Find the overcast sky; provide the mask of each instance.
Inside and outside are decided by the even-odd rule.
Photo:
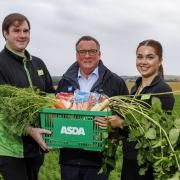
[[[93,0],[31,0],[27,1],[23,0],[0,0],[0,21],[1,25],[5,16],[10,13],[17,12],[21,13],[28,17],[31,23],[31,41],[27,49],[31,52],[30,53],[43,59],[52,75],[62,75],[75,60],[75,42],[83,35],[90,35],[95,37],[100,42],[101,46],[102,59],[105,65],[111,70],[119,75],[138,75],[135,65],[135,53],[138,43],[146,39],[154,39],[160,41],[164,49],[164,60],[163,62],[165,74],[172,75],[180,75],[180,9],[180,0]],[[0,49],[4,47],[5,42],[1,34],[0,41]]]

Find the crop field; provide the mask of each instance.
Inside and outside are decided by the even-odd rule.
[[[57,151],[51,151],[45,155],[45,160],[43,165],[40,170],[39,176],[39,180],[60,180],[60,168],[58,163],[59,159],[59,152]],[[122,154],[121,145],[120,145],[117,152],[117,158],[116,165],[115,169],[111,172],[109,180],[118,180],[120,179],[120,175],[122,163]],[[176,93],[175,96],[175,105],[174,110],[180,117],[180,93]],[[177,83],[172,82],[168,84],[172,87],[173,91],[180,91],[180,83],[176,82]],[[128,88],[131,88],[133,83],[128,83]],[[0,180],[2,179],[0,176]]]

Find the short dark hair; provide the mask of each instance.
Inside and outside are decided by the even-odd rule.
[[[91,36],[87,35],[83,36],[77,41],[75,46],[76,48],[76,50],[78,50],[78,46],[81,41],[94,41],[96,44],[98,50],[100,51],[100,45],[98,41],[98,40]]]
[[[9,27],[17,21],[21,23],[24,21],[26,21],[29,27],[30,30],[30,23],[26,16],[23,15],[19,13],[13,13],[8,15],[4,18],[4,20],[2,24],[2,32],[6,31],[7,32],[9,31]]]

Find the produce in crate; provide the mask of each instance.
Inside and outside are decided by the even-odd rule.
[[[57,93],[56,95],[57,103],[58,101],[62,103],[62,108],[60,105],[59,108],[66,109],[70,109],[72,107],[74,95],[73,93],[59,92],[61,93]],[[55,107],[58,108],[58,106]]]
[[[56,99],[53,107],[51,108],[55,107],[53,108],[66,109],[68,108],[66,107],[64,102],[60,99]]]
[[[54,107],[64,109],[83,110],[91,110],[93,107],[107,99],[108,97],[104,95],[94,92],[87,92],[81,91],[77,89],[74,93],[70,93],[62,92],[56,94],[57,103],[58,104]],[[97,108],[93,109],[96,110],[96,109]],[[59,105],[58,103],[59,101]],[[98,109],[97,110],[98,112]]]

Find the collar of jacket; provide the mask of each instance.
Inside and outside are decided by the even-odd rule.
[[[26,49],[25,51],[25,55],[27,56],[24,57],[18,54],[11,49],[6,45],[4,48],[4,49],[8,54],[10,56],[14,59],[18,61],[23,63],[23,60],[29,61],[32,60],[32,56],[30,54]]]
[[[77,62],[76,62],[72,64],[63,76],[63,78],[67,80],[72,82],[78,89],[79,87],[77,79],[78,74],[79,66]],[[100,60],[98,66],[99,75],[99,79],[97,81],[93,86],[91,90],[94,91],[96,91],[96,87],[100,85],[98,84],[105,82],[109,76],[111,72],[103,63],[102,60]]]
[[[135,83],[135,86],[132,87],[131,94],[135,94],[137,91],[142,82],[142,77],[138,77]],[[157,84],[162,80],[158,74],[153,80],[150,85],[145,87],[144,89],[146,90],[150,88],[151,87],[155,86]]]

